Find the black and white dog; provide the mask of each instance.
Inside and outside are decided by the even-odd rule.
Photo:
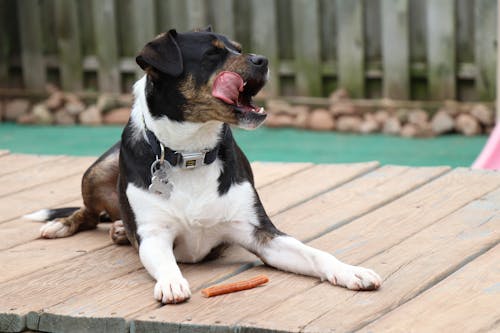
[[[158,36],[147,44],[136,59],[138,64],[146,73],[134,86],[135,101],[130,119],[123,132],[121,140],[97,160],[84,174],[82,184],[84,207],[76,209],[42,210],[27,217],[50,221],[41,228],[41,237],[50,238],[66,237],[85,229],[95,228],[104,212],[114,222],[111,234],[116,243],[130,242],[138,249],[141,262],[155,280],[154,297],[164,303],[178,303],[190,298],[190,288],[176,262],[196,263],[208,257],[212,258],[230,243],[240,245],[260,257],[264,263],[282,270],[316,277],[353,290],[376,290],[381,284],[380,277],[371,270],[342,263],[330,254],[310,247],[281,232],[272,224],[263,207],[255,188],[250,164],[234,140],[228,124],[248,129],[257,128],[267,118],[264,109],[253,104],[252,97],[265,85],[268,74],[268,60],[263,56],[242,53],[240,45],[224,36],[207,30],[179,34],[174,29]]]

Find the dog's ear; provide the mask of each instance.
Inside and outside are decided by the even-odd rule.
[[[150,66],[163,73],[176,77],[180,75],[183,71],[183,64],[181,52],[176,40],[177,34],[176,30],[172,29],[166,33],[162,34],[147,44],[136,58],[137,63],[144,71]]]

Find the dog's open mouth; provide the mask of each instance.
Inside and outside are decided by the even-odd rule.
[[[240,75],[234,72],[222,71],[216,77],[212,87],[212,95],[227,104],[231,105],[236,111],[243,112],[251,112],[259,114],[265,114],[264,108],[257,106],[253,104],[252,97],[256,95],[263,86],[263,82],[261,82],[250,80],[245,81]]]

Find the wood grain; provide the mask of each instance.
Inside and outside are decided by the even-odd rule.
[[[363,332],[403,332],[446,331],[477,332],[498,331],[500,314],[498,310],[498,295],[500,291],[500,246],[498,245],[466,265],[422,294],[386,314],[376,321],[358,331]]]
[[[64,158],[61,156],[33,155],[23,154],[6,154],[2,155],[0,154],[0,177],[10,173],[14,173],[18,171],[37,167],[42,164],[47,163],[57,163],[57,160]]]

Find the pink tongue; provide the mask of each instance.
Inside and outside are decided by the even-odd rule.
[[[234,72],[222,71],[224,72],[219,73],[215,79],[212,89],[212,95],[217,98],[228,104],[237,104],[238,102],[239,93],[243,90],[244,86],[244,82],[240,75]]]

